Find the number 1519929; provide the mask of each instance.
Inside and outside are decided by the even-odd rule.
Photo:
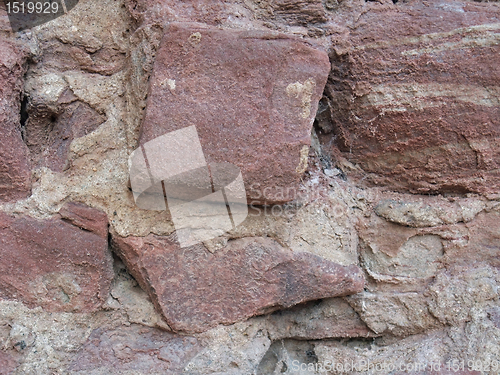
[[[32,13],[41,14],[54,14],[59,12],[59,4],[57,1],[51,2],[45,1],[47,2],[33,2],[7,2],[6,5],[8,14],[14,14],[23,13],[34,14]]]

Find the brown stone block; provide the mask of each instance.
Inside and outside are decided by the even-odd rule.
[[[252,200],[258,203],[277,203],[291,200],[295,196],[283,196],[282,191],[297,186],[301,175],[306,170],[311,128],[329,69],[329,62],[326,54],[295,38],[268,32],[223,30],[190,26],[183,24],[171,24],[166,31],[157,54],[153,75],[151,79],[147,106],[139,143],[143,144],[167,133],[194,125],[197,130],[207,163],[232,163],[241,169],[247,190],[247,196],[259,197]]]
[[[92,232],[103,238],[107,238],[108,232],[108,219],[106,213],[99,210],[93,209],[82,203],[70,202],[62,207],[59,213],[64,220],[68,221],[72,224],[87,231]]]
[[[84,312],[98,310],[107,299],[113,274],[111,254],[108,250],[107,231],[107,216],[99,211],[79,205],[69,204],[63,210],[63,215],[68,221],[58,218],[39,220],[24,216],[14,217],[0,212],[0,298],[22,301],[30,307],[41,306],[48,311],[73,311]]]
[[[330,117],[338,146],[344,157],[359,164],[364,171],[365,180],[374,185],[385,185],[401,191],[417,193],[440,192],[464,193],[471,192],[492,192],[500,190],[500,101],[500,72],[498,68],[500,13],[498,5],[456,1],[424,2],[413,1],[394,5],[374,7],[363,14],[349,36],[349,47],[346,53],[332,53],[332,69],[326,91],[331,110]]]
[[[232,241],[224,248],[212,254],[202,244],[181,249],[174,239],[151,235],[145,238],[131,237],[125,238],[115,237],[113,246],[125,263],[132,274],[147,292],[165,317],[170,327],[176,331],[195,332],[204,331],[219,324],[229,324],[244,320],[253,316],[292,306],[307,301],[329,297],[349,295],[363,290],[364,280],[362,273],[358,267],[352,266],[345,267],[309,253],[294,253],[283,248],[273,240],[264,238],[245,238]]]

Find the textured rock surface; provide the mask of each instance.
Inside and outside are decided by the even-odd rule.
[[[321,0],[306,1],[300,0],[278,0],[276,1],[255,1],[256,8],[260,11],[259,14],[262,18],[269,20],[278,20],[291,25],[312,25],[327,21],[326,10]]]
[[[92,232],[102,238],[107,238],[108,234],[108,220],[107,216],[104,212],[90,208],[84,204],[73,202],[69,202],[63,206],[59,212],[64,221],[68,221],[75,226],[90,232]]]
[[[340,38],[331,56],[332,69],[326,91],[330,112],[330,125],[335,134],[337,147],[348,160],[358,163],[364,172],[365,180],[373,184],[388,186],[398,190],[418,193],[437,192],[496,192],[500,187],[500,147],[498,143],[500,110],[500,76],[495,59],[499,52],[498,40],[500,9],[495,5],[456,1],[438,1],[430,3],[411,1],[392,6],[373,3],[360,17],[347,38]]]
[[[25,65],[26,52],[12,42],[0,37],[0,48],[2,52],[0,56],[0,142],[0,194],[0,200],[13,200],[23,198],[29,194],[31,187],[31,176],[28,150],[22,139],[21,128],[21,118],[20,114],[21,108],[22,77],[25,70]]]
[[[418,293],[407,293],[379,294],[363,293],[349,299],[349,303],[361,317],[367,325],[376,335],[389,334],[396,336],[406,336],[424,332],[440,326],[439,323],[429,310],[425,297]]]
[[[71,373],[91,373],[96,370],[109,373],[120,373],[124,371],[135,371],[139,373],[150,373],[179,374],[194,356],[200,351],[201,347],[195,338],[178,336],[155,329],[133,325],[117,331],[112,329],[95,329],[77,355],[74,362],[70,367]]]
[[[377,334],[369,328],[347,301],[341,298],[332,298],[319,301],[315,301],[311,302],[306,305],[297,306],[287,310],[280,310],[270,315],[268,321],[268,329],[270,338],[276,341],[286,338],[305,339],[321,339],[335,337],[339,338],[343,337],[347,338],[360,337],[373,337]]]
[[[238,166],[242,171],[244,182],[257,198],[250,200],[260,203],[277,203],[293,200],[296,196],[286,194],[287,188],[294,192],[298,187],[299,179],[306,169],[311,127],[329,70],[328,58],[326,54],[297,39],[269,32],[243,32],[191,27],[183,24],[172,24],[166,31],[157,54],[140,140],[142,144],[172,131],[195,125],[208,163],[220,163],[227,162]]]
[[[473,199],[454,202],[453,199],[447,200],[440,197],[436,199],[428,199],[424,202],[423,200],[399,201],[388,200],[379,203],[375,209],[376,214],[391,222],[410,227],[430,227],[448,224],[453,224],[461,222],[468,222],[474,219],[477,214],[485,208],[484,202]]]
[[[71,101],[51,109],[34,103],[30,103],[30,116],[26,124],[26,142],[30,149],[32,156],[32,165],[35,167],[41,167],[45,166],[55,171],[60,172],[68,167],[68,157],[71,143],[74,139],[82,137],[92,132],[100,125],[104,122],[105,118],[86,104],[76,101],[76,97],[67,90],[66,94],[61,92],[60,101]],[[69,95],[69,99],[64,97]]]
[[[195,375],[322,374],[321,365],[332,361],[345,367],[330,373],[348,373],[346,366],[367,363],[396,367],[396,371],[354,370],[354,374],[408,373],[418,365],[420,374],[496,373],[480,367],[500,358],[499,246],[500,232],[500,193],[495,181],[496,138],[477,138],[477,134],[494,135],[498,127],[497,73],[499,2],[446,0],[427,1],[297,0],[191,0],[85,0],[63,16],[25,32],[12,33],[0,1],[1,78],[2,116],[7,116],[2,125],[14,131],[12,141],[2,138],[0,155],[25,162],[25,167],[0,159],[0,171],[22,171],[16,190],[0,187],[0,219],[11,226],[0,228],[0,374],[151,375],[170,373]],[[202,43],[204,30],[229,40],[252,34],[255,45],[289,43],[329,52],[332,61],[330,81],[318,107],[306,168],[294,192],[295,200],[283,205],[249,207],[249,217],[237,228],[196,248],[209,262],[196,264],[192,253],[174,249],[165,257],[154,258],[175,231],[169,213],[138,209],[128,188],[128,155],[138,147],[150,83],[162,38],[173,23],[200,33]],[[186,296],[200,297],[193,288],[209,276],[205,272],[228,268],[211,279],[226,282],[231,276],[243,274],[235,257],[222,257],[237,244],[265,237],[269,267],[281,258],[291,260],[268,272],[297,267],[302,259],[320,259],[316,272],[331,262],[360,268],[365,276],[364,290],[351,296],[315,300],[256,316],[182,336],[170,332],[151,281],[142,276],[149,270],[125,266],[117,257],[100,296],[84,294],[97,291],[104,258],[95,257],[106,250],[107,218],[90,206],[106,212],[115,241],[161,242],[161,246],[142,249],[157,261],[151,269],[156,276],[169,272],[160,281],[184,280],[171,294],[182,302],[169,308],[182,318],[200,310]],[[202,307],[220,312],[212,299],[225,297],[228,314],[235,311],[244,278],[238,276],[229,289],[231,296],[204,294]],[[260,59],[261,66],[291,66],[274,52]],[[324,288],[309,277],[298,290]],[[262,152],[278,159],[292,156],[284,151],[279,156],[271,146]],[[464,371],[447,370],[447,364],[464,360]],[[275,142],[279,129],[270,127],[265,142]],[[166,81],[165,96],[174,99],[172,81]],[[91,259],[78,253],[83,245],[91,245]],[[202,277],[187,279],[182,272],[199,270]],[[426,191],[430,188],[454,194],[411,194]],[[191,61],[197,78],[201,76],[197,62]],[[462,194],[484,188],[487,194]],[[14,302],[12,287],[21,291]],[[201,319],[204,328],[215,320]],[[36,254],[42,262],[27,262]],[[205,88],[200,81],[189,88]],[[261,193],[247,187],[252,197]],[[278,40],[261,38],[280,34]],[[294,270],[292,281],[303,273]],[[273,297],[283,295],[277,286]],[[270,304],[286,304],[286,298]],[[229,74],[216,84],[228,82]],[[226,92],[216,92],[220,101]]]
[[[13,217],[0,213],[1,253],[0,267],[1,281],[0,294],[2,298],[22,301],[29,306],[41,306],[50,311],[94,311],[100,308],[107,299],[112,278],[112,260],[107,245],[107,218],[105,214],[81,205],[70,204],[64,207],[64,218],[72,222],[72,224],[58,218],[43,220],[38,220],[27,217]]]
[[[182,250],[173,238],[165,238],[150,236],[145,238],[118,238],[114,240],[114,247],[136,279],[149,293],[154,302],[159,306],[170,327],[176,331],[196,332],[205,330],[221,323],[228,324],[280,308],[287,307],[310,300],[352,294],[362,290],[364,284],[363,275],[356,266],[344,267],[307,253],[293,253],[284,249],[274,241],[262,238],[233,240],[225,247],[212,254],[202,245],[195,245]]]

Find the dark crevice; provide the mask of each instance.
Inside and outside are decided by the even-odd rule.
[[[107,237],[108,247],[109,251],[113,254],[113,258],[116,258],[118,257],[113,250],[113,239],[112,235],[109,230],[109,228],[110,226],[108,222],[108,233]],[[116,259],[115,260],[116,263]]]
[[[20,113],[20,120],[21,132],[21,136],[24,142],[26,142],[26,124],[28,120],[29,116],[28,110],[27,110],[29,102],[28,96],[24,94],[22,101],[21,100]]]

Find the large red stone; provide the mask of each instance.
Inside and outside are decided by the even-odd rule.
[[[22,77],[25,71],[24,63],[26,55],[12,43],[0,37],[0,146],[0,200],[7,201],[16,200],[26,197],[31,191],[29,156],[27,147],[24,143],[21,134],[21,118],[20,113],[23,85]]]
[[[329,120],[332,124],[336,143],[343,156],[363,169],[364,181],[414,193],[443,192],[461,193],[498,191],[500,187],[500,70],[497,65],[500,48],[498,41],[500,10],[498,3],[492,4],[456,1],[400,2],[394,6],[369,3],[343,44],[335,47],[331,57],[332,69],[326,91],[331,110]],[[328,121],[322,125],[328,130]]]
[[[39,220],[23,216],[16,218],[0,212],[0,298],[22,301],[30,307],[40,306],[50,311],[93,311],[99,309],[108,297],[111,281],[113,279],[112,258],[108,249],[107,232],[107,216],[99,211],[79,205],[69,204],[63,210],[65,219],[58,218]]]
[[[231,163],[241,168],[248,193],[255,203],[276,203],[294,199],[294,194],[282,194],[287,188],[292,192],[306,168],[311,128],[329,71],[329,61],[326,53],[312,47],[306,43],[292,37],[269,32],[224,30],[209,28],[187,26],[183,24],[171,24],[166,30],[158,52],[151,80],[145,117],[141,129],[140,143],[143,144],[169,132],[195,125],[208,163]]]
[[[125,238],[115,237],[113,247],[123,260],[131,273],[149,294],[156,305],[164,315],[170,327],[175,331],[198,332],[206,330],[219,324],[229,324],[281,308],[286,308],[305,301],[356,293],[363,290],[364,282],[361,270],[355,266],[345,267],[309,253],[294,253],[283,248],[273,240],[265,238],[245,238],[232,241],[224,248],[212,254],[202,244],[181,249],[173,237],[162,237],[150,235],[144,238],[132,237]]]

